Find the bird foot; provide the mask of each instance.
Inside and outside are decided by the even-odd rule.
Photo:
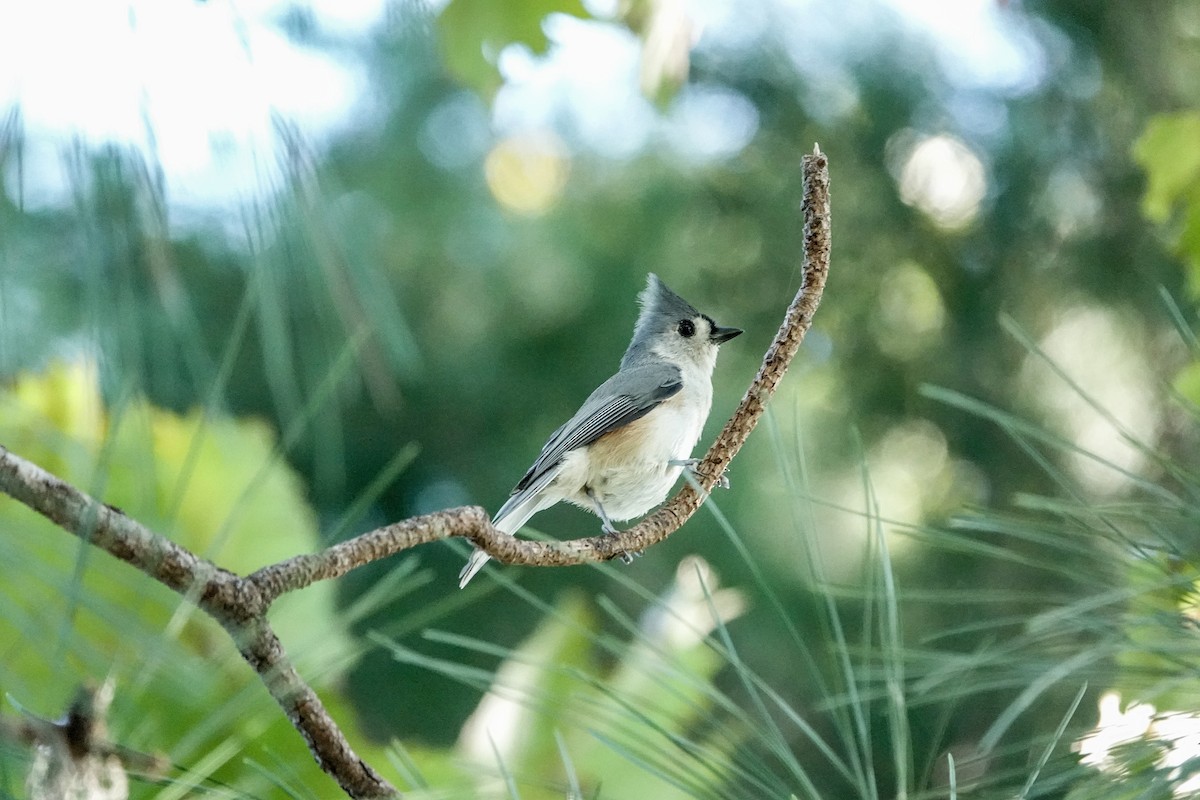
[[[626,565],[633,563],[634,557],[639,557],[643,555],[642,551],[624,551],[619,553],[615,557],[619,558]],[[618,535],[619,531],[609,523],[605,522],[601,525],[604,535],[612,537]]]
[[[679,466],[684,468],[697,481],[701,480],[702,476],[698,468],[702,460],[693,458],[678,460],[672,460],[668,462],[671,466]],[[730,482],[726,471],[723,471],[716,481],[716,486],[725,489],[730,488]]]

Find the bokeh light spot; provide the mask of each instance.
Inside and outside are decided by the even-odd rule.
[[[1095,307],[1076,307],[1065,313],[1039,344],[1046,359],[1031,353],[1020,371],[1020,382],[1025,392],[1052,422],[1080,449],[1069,456],[1071,469],[1083,485],[1099,496],[1110,496],[1127,490],[1134,480],[1129,476],[1147,468],[1145,445],[1154,441],[1161,422],[1161,411],[1153,390],[1154,381],[1145,357],[1145,346],[1140,330],[1109,310]]]
[[[984,165],[975,152],[959,139],[945,134],[918,139],[907,153],[900,170],[899,181],[900,195],[904,203],[920,210],[931,218],[940,228],[953,229],[964,227],[976,217],[987,187]]]
[[[731,157],[747,146],[758,131],[759,115],[754,105],[741,93],[709,85],[689,86],[682,91],[671,109],[666,130],[668,141],[684,155],[698,161]]]
[[[541,215],[555,204],[564,189],[569,171],[570,161],[565,147],[559,138],[547,132],[507,137],[496,144],[486,157],[485,170],[487,184],[493,196],[503,207],[522,214]]]
[[[830,499],[830,508],[819,512],[819,525],[825,533],[819,544],[823,570],[828,577],[836,581],[854,582],[862,578],[872,551],[871,539],[878,533],[872,524],[864,524],[864,514],[878,513],[893,558],[912,550],[913,540],[902,534],[907,527],[921,524],[929,513],[942,510],[974,487],[962,485],[959,480],[965,476],[962,464],[950,458],[949,445],[941,429],[929,420],[913,419],[892,427],[868,453],[866,463],[850,467],[821,489],[822,496]],[[869,476],[869,490],[864,486],[863,473],[864,466]]]
[[[880,350],[890,356],[902,360],[908,360],[918,355],[939,340],[945,321],[945,309],[941,294],[936,284],[926,271],[914,263],[906,262],[890,270],[883,278],[878,300],[878,312],[874,319],[873,330]]]
[[[420,130],[418,141],[420,148],[431,163],[443,168],[452,170],[476,163],[487,151],[491,136],[487,109],[477,95],[463,91],[453,95],[441,103],[431,112]]]

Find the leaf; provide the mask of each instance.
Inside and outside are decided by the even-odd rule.
[[[1143,212],[1154,222],[1166,222],[1177,202],[1190,199],[1190,203],[1200,203],[1200,127],[1200,111],[1170,115],[1160,115],[1151,119],[1144,132],[1134,146],[1134,157],[1147,173],[1148,183],[1143,200]]]
[[[543,28],[543,20],[552,13],[561,13],[583,18],[590,18],[580,0],[516,0],[512,2],[497,3],[490,0],[451,0],[439,16],[438,27],[444,62],[455,77],[485,97],[490,97],[500,85],[501,81],[496,62],[502,50],[510,44],[523,44],[536,54],[545,53],[550,43]]]
[[[4,643],[3,687],[19,702],[45,715],[58,712],[66,695],[87,680],[113,679],[117,693],[110,720],[115,739],[138,750],[165,750],[171,762],[188,765],[190,781],[220,774],[220,780],[236,782],[241,793],[256,795],[274,778],[245,769],[239,759],[269,752],[295,765],[305,779],[321,779],[303,744],[220,627],[173,592],[115,559],[87,546],[15,501],[0,496],[0,642]],[[194,411],[181,416],[138,399],[107,406],[100,396],[96,371],[91,365],[55,363],[36,375],[22,375],[0,394],[0,442],[162,534],[241,573],[319,546],[316,516],[305,500],[303,483],[280,456],[272,430],[263,422]],[[286,598],[272,612],[272,621],[301,672],[323,691],[327,702],[337,698],[328,688],[354,647],[338,620],[333,585],[316,585]]]
[[[497,671],[493,688],[464,727],[459,746],[470,756],[486,762],[489,749],[497,744],[496,738],[503,742],[499,755],[506,764],[534,774],[545,774],[561,765],[556,732],[562,721],[544,713],[545,709],[568,709],[581,688],[576,676],[595,672],[590,642],[596,634],[597,623],[590,608],[578,593],[568,593],[556,605],[558,614],[544,619],[533,634],[511,654]],[[534,698],[531,704],[522,703],[521,698]]]
[[[1175,378],[1174,387],[1177,392],[1195,405],[1200,406],[1200,362],[1193,362],[1183,368]]]

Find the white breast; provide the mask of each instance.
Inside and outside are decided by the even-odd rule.
[[[592,511],[592,503],[584,491],[585,486],[592,487],[611,519],[625,520],[642,515],[663,501],[678,479],[681,468],[668,463],[689,458],[700,436],[711,406],[711,385],[708,374],[696,370],[691,376],[685,372],[681,391],[638,420],[601,438],[589,446],[567,454],[555,483],[565,499]]]

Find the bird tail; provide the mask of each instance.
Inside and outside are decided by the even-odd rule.
[[[464,588],[467,583],[479,572],[491,557],[484,551],[476,548],[472,553],[468,561],[459,574],[459,589]]]
[[[542,502],[545,498],[539,493],[522,498],[513,497],[500,510],[492,521],[493,528],[513,536],[524,524],[527,520],[544,507]],[[472,552],[468,561],[459,574],[459,587],[462,588],[480,571],[490,558],[485,551],[477,549]]]

